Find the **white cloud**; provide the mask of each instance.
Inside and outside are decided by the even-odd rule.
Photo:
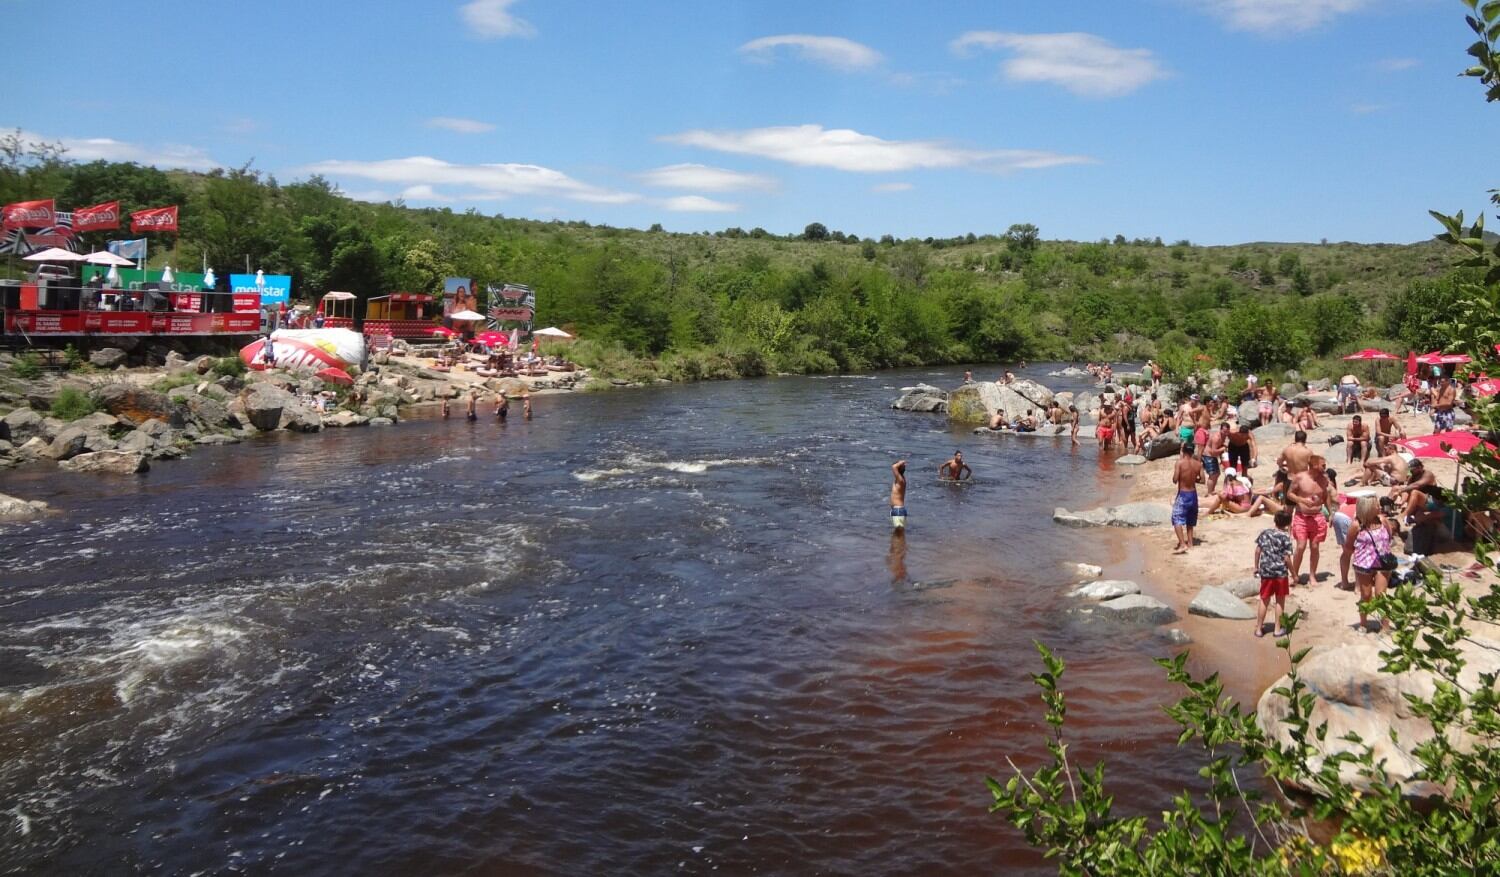
[[[1001,63],[1001,73],[1009,80],[1015,82],[1044,82],[1058,85],[1076,94],[1091,97],[1112,97],[1127,94],[1169,74],[1149,49],[1123,49],[1094,34],[1080,33],[1026,34],[992,31],[970,31],[953,41],[949,46],[956,54],[967,55],[976,49],[1013,51],[1016,56]]]
[[[822,36],[799,34],[783,34],[755,39],[738,47],[741,53],[757,60],[770,61],[780,48],[788,48],[803,59],[841,70],[850,71],[868,69],[882,63],[883,55],[869,46],[842,37]]]
[[[456,164],[425,156],[369,161],[345,160],[329,160],[306,166],[304,172],[322,174],[335,179],[353,177],[388,186],[429,187],[426,191],[435,195],[438,187],[462,189],[442,193],[441,197],[459,201],[498,200],[516,196],[553,196],[591,203],[620,204],[640,200],[640,195],[602,188],[576,180],[556,170],[536,165],[509,163],[485,164]]]
[[[688,195],[664,199],[656,203],[665,209],[678,212],[735,212],[741,208],[736,204],[718,201],[697,195]]]
[[[1033,150],[978,150],[956,147],[940,141],[891,141],[847,129],[825,129],[818,124],[725,131],[692,130],[660,138],[665,141],[735,154],[760,156],[801,166],[824,167],[853,172],[898,172],[922,168],[972,168],[995,171],[1044,168],[1061,165],[1093,163],[1090,157]]]
[[[371,203],[383,203],[395,200],[392,195],[385,191],[376,189],[364,189],[366,190],[348,191],[342,192],[345,196],[353,200]]]
[[[723,192],[753,190],[770,190],[776,188],[777,182],[770,177],[692,163],[684,163],[661,167],[636,175],[645,183],[654,187]]]
[[[1395,58],[1389,58],[1378,61],[1375,66],[1380,70],[1387,72],[1399,72],[1413,69],[1419,66],[1420,62],[1418,59],[1406,57],[1399,57]]]
[[[494,124],[471,119],[456,117],[440,117],[428,118],[424,123],[426,127],[441,129],[462,134],[478,134],[490,132],[497,128]]]
[[[872,187],[872,191],[878,193],[896,193],[909,191],[914,188],[913,184],[906,182],[890,182],[876,185]]]
[[[1295,33],[1313,29],[1341,15],[1368,5],[1369,0],[1208,0],[1204,7],[1226,20],[1231,28],[1271,34]]]
[[[221,165],[200,148],[178,144],[146,145],[133,143],[102,137],[91,138],[47,137],[21,129],[18,135],[25,141],[59,143],[66,149],[65,157],[71,160],[85,162],[100,160],[115,162],[133,162],[142,165],[190,170],[209,170]]]
[[[469,28],[472,34],[482,39],[492,39],[510,37],[533,37],[537,31],[530,23],[511,14],[509,8],[516,0],[472,0],[459,8],[460,15]]]

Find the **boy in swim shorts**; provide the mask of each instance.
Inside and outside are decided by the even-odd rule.
[[[1260,592],[1254,636],[1264,637],[1264,619],[1270,604],[1274,600],[1278,605],[1277,626],[1274,635],[1278,637],[1287,635],[1284,625],[1285,604],[1290,588],[1288,565],[1294,550],[1293,540],[1287,531],[1293,516],[1289,509],[1283,509],[1274,516],[1274,529],[1263,530],[1257,537],[1254,558],[1254,563],[1260,582]]]

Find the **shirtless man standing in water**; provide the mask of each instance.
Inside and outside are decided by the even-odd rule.
[[[956,450],[954,456],[940,466],[938,479],[948,481],[962,481],[972,476],[972,470],[964,463],[961,452]]]
[[[1191,443],[1183,443],[1181,450],[1181,455],[1174,465],[1173,478],[1178,490],[1172,509],[1171,520],[1178,541],[1173,553],[1180,554],[1187,552],[1192,547],[1198,515],[1198,499],[1197,486],[1203,479],[1202,461],[1194,454],[1195,448]]]
[[[906,483],[906,460],[900,460],[892,465],[893,479],[890,496],[891,514],[892,527],[903,531],[906,523],[907,512],[905,507]]]

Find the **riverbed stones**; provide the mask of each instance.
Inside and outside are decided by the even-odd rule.
[[[1309,766],[1314,775],[1329,754],[1358,751],[1344,736],[1353,733],[1373,749],[1374,758],[1408,794],[1424,795],[1441,791],[1412,780],[1421,767],[1411,753],[1415,747],[1433,738],[1431,724],[1413,713],[1407,694],[1429,699],[1437,692],[1432,675],[1424,672],[1383,673],[1380,644],[1361,643],[1314,650],[1298,667],[1300,679],[1314,699],[1309,718],[1313,728],[1327,722],[1327,734],[1309,735],[1300,743],[1292,743],[1291,729],[1283,723],[1288,714],[1287,700],[1275,690],[1290,687],[1290,680],[1284,676],[1262,694],[1257,710],[1257,722],[1267,735],[1283,745],[1312,745],[1318,752],[1310,758]],[[1459,677],[1460,684],[1473,691],[1481,687],[1480,674],[1500,672],[1500,643],[1481,639],[1476,642],[1463,642],[1456,646],[1467,663]],[[1363,790],[1370,788],[1352,764],[1341,765],[1341,780]],[[1460,751],[1468,751],[1479,741],[1455,731],[1453,743]]]
[[[1192,637],[1180,628],[1173,628],[1162,629],[1158,632],[1158,636],[1167,643],[1178,646],[1187,645],[1191,644],[1193,641]]]
[[[919,385],[901,388],[902,395],[891,404],[892,409],[924,413],[940,413],[946,411],[947,405],[946,394],[938,388],[930,385],[918,384]]]
[[[1229,581],[1217,586],[1237,598],[1259,597],[1260,583],[1259,578],[1247,577]]]
[[[43,417],[35,411],[29,408],[21,408],[7,414],[3,419],[10,436],[9,440],[18,445],[23,444],[35,437],[44,436],[46,431]]]
[[[237,443],[241,440],[234,435],[219,433],[211,433],[199,437],[195,440],[195,444],[207,446],[222,445]]]
[[[394,425],[395,421],[393,419],[386,417],[375,417],[370,419],[368,423],[371,426],[389,426]]]
[[[324,415],[322,419],[325,427],[340,428],[363,426],[369,424],[369,418],[348,410],[340,410],[331,414]]]
[[[124,364],[128,355],[126,351],[117,347],[104,347],[92,352],[89,357],[90,364],[100,369],[112,369]]]
[[[1225,589],[1213,586],[1204,586],[1189,604],[1188,610],[1190,614],[1213,618],[1240,620],[1254,619],[1256,613],[1239,598]]]
[[[84,453],[61,462],[60,467],[71,471],[84,473],[133,474],[146,472],[149,468],[149,463],[145,454],[118,450],[106,450],[96,452]]]
[[[1084,584],[1068,593],[1071,597],[1101,601],[1108,600],[1141,593],[1140,586],[1134,582],[1121,580],[1101,580]]]
[[[1108,526],[1132,528],[1162,526],[1170,524],[1170,507],[1161,504],[1146,502],[1132,502],[1117,506],[1074,512],[1060,507],[1054,510],[1053,521],[1064,526],[1081,527]]]
[[[30,501],[4,494],[0,494],[0,520],[7,521],[19,521],[32,519],[44,513],[48,507],[47,503],[40,501]]]
[[[51,442],[45,454],[48,458],[61,461],[89,452],[111,450],[116,446],[116,442],[103,430],[84,424],[73,424],[61,430]]]
[[[1105,617],[1133,623],[1152,625],[1169,624],[1178,620],[1178,615],[1171,607],[1156,598],[1141,594],[1131,594],[1097,603],[1096,610]]]
[[[186,422],[187,410],[162,393],[129,384],[108,384],[95,391],[95,401],[103,410],[136,424],[155,418],[178,428]]]
[[[1115,459],[1115,464],[1128,466],[1141,465],[1148,462],[1146,457],[1138,454],[1131,454],[1121,456]]]
[[[1099,565],[1084,563],[1076,563],[1071,566],[1079,582],[1097,579],[1102,574],[1103,568]]]

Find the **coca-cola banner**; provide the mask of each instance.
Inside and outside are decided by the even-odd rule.
[[[88,207],[78,208],[73,211],[73,231],[78,232],[113,229],[118,229],[120,225],[120,213],[118,200]]]
[[[7,230],[14,228],[43,227],[55,225],[57,221],[54,200],[48,199],[13,203],[5,206],[0,217],[0,228]]]
[[[178,206],[172,206],[136,211],[131,214],[131,231],[136,233],[149,231],[162,232],[178,232]]]

